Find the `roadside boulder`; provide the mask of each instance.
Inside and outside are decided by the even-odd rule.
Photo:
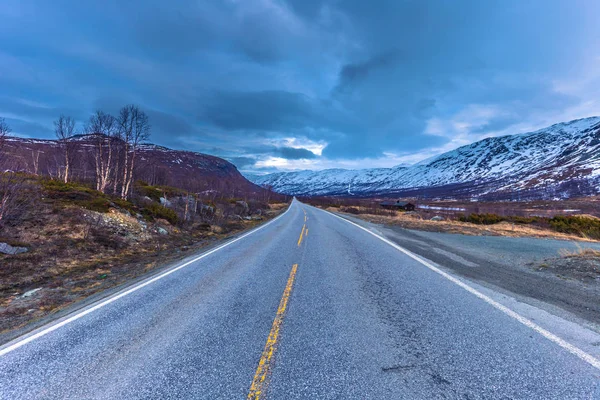
[[[441,216],[437,216],[437,215],[433,217],[432,216],[431,221],[442,221],[445,219]]]
[[[235,210],[237,214],[245,215],[248,214],[249,210],[249,206],[247,202],[243,201],[237,201],[235,204]]]
[[[164,197],[160,197],[160,203],[165,207],[171,207],[173,203]]]
[[[7,243],[4,243],[0,242],[0,253],[12,255],[28,252],[28,248],[24,247],[12,246]]]
[[[161,235],[167,235],[168,233],[169,232],[165,229],[161,227],[158,227],[157,229],[157,233],[159,233]]]
[[[43,289],[41,288],[37,288],[30,290],[21,295],[21,298],[25,298],[33,296],[35,293]]]

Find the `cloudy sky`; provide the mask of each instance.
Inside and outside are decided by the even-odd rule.
[[[487,136],[522,132],[577,118],[600,114],[600,3],[596,0],[430,0],[350,1],[278,0],[128,1],[4,0],[0,1],[0,113],[19,136],[52,138],[52,121],[62,113],[75,117],[82,124],[96,108],[115,113],[124,103],[137,103],[149,113],[153,127],[151,141],[175,148],[205,152],[227,158],[244,171],[267,172],[276,170],[374,167],[411,163]]]

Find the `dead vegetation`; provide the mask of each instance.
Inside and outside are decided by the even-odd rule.
[[[544,273],[551,273],[562,279],[574,279],[586,283],[596,283],[600,278],[600,250],[578,246],[576,250],[561,249],[558,257],[546,259],[541,263],[530,264],[536,271]]]
[[[365,206],[358,204],[346,205],[331,203],[325,205],[315,204],[329,211],[347,214],[378,224],[399,226],[407,229],[468,235],[489,236],[527,237],[596,243],[600,238],[600,219],[592,215],[586,214],[547,217],[531,216],[503,216],[491,213],[445,216],[432,219],[431,214],[420,211],[406,212],[377,209],[371,204]],[[561,249],[556,257],[546,259],[542,262],[531,263],[527,265],[539,273],[553,275],[561,279],[574,280],[588,284],[596,284],[600,279],[600,251],[589,247],[578,246],[576,250]]]
[[[564,258],[569,258],[588,259],[593,258],[600,259],[600,250],[589,248],[582,248],[581,246],[577,246],[577,250],[573,250],[561,249],[558,253]]]
[[[373,207],[357,206],[338,206],[329,204],[326,209],[330,211],[350,214],[373,223],[394,225],[409,229],[470,235],[489,236],[528,237],[569,240],[588,241],[592,242],[597,241],[600,236],[595,234],[596,225],[600,220],[594,217],[578,216],[556,218],[560,225],[551,225],[552,219],[519,217],[509,218],[490,214],[469,218],[460,218],[452,219],[441,217],[437,219],[425,218],[420,211],[410,212],[403,212],[391,210],[380,210],[374,211]]]
[[[67,305],[105,289],[123,283],[169,262],[183,257],[227,236],[249,228],[282,212],[288,204],[270,204],[249,199],[219,198],[214,196],[209,199],[176,188],[153,186],[138,181],[128,200],[102,193],[84,184],[23,175],[21,182],[27,187],[26,198],[35,200],[6,214],[0,232],[0,242],[27,248],[27,252],[19,254],[0,254],[0,331],[13,329],[63,308]]]

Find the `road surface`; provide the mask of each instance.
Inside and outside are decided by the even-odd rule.
[[[539,326],[534,319],[506,307],[492,295],[432,264],[413,255],[336,216],[294,201],[284,215],[252,232],[116,294],[0,348],[0,399],[307,399],[357,399],[600,398],[600,363],[597,356],[573,343],[578,332],[565,331],[559,326]]]

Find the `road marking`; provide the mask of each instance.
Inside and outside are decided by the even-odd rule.
[[[308,227],[305,232],[305,237],[309,236],[308,235]]]
[[[537,332],[541,335],[597,369],[600,369],[600,360],[552,333],[507,307],[501,304],[462,281],[435,266],[406,249],[358,224],[334,214],[329,211],[318,209],[355,226],[372,235],[422,264],[431,270],[464,289],[515,320]]]
[[[261,399],[266,392],[269,382],[271,370],[273,363],[275,354],[277,350],[278,341],[286,310],[288,301],[292,291],[298,264],[294,264],[290,272],[286,286],[279,304],[279,306],[257,368],[248,395],[247,399]]]
[[[299,247],[301,245],[303,238],[306,227],[306,225],[303,225],[302,232],[301,230],[300,236],[297,243]]]
[[[115,301],[159,280],[202,259],[252,234],[257,232],[273,223],[287,214],[291,208],[291,204],[284,213],[272,220],[248,232],[243,235],[205,253],[181,265],[175,267],[155,277],[146,280],[130,288],[115,294],[95,305],[91,305],[77,313],[65,319],[56,321],[46,328],[40,328],[29,333],[23,338],[18,338],[0,347],[0,356],[3,356],[27,344],[87,315]]]

